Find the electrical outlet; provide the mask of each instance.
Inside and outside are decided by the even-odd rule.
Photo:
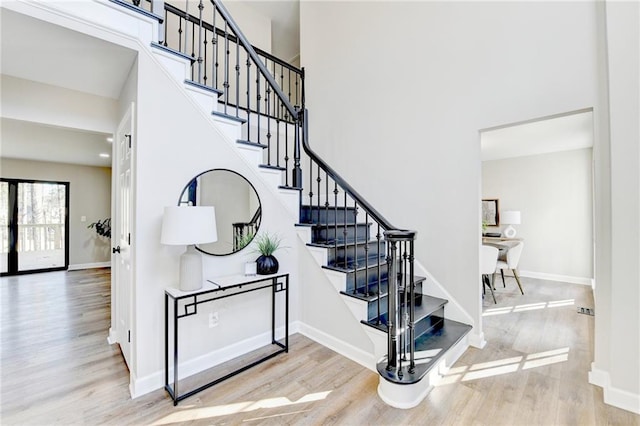
[[[211,312],[209,315],[209,328],[212,328],[217,326],[219,321],[219,316],[218,312]]]

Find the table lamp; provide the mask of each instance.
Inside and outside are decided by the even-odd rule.
[[[203,275],[202,254],[195,248],[196,244],[215,242],[217,238],[215,211],[213,206],[169,206],[164,209],[161,238],[161,243],[169,245],[186,245],[188,249],[181,255],[180,262],[179,289],[183,291],[191,291],[201,289],[203,282]]]
[[[516,229],[511,225],[516,225],[521,223],[521,211],[505,211],[501,214],[500,219],[503,224],[509,225],[503,230],[503,235],[508,238],[514,238],[516,234]]]

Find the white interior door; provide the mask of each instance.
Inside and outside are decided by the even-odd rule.
[[[132,193],[132,172],[133,118],[134,103],[133,102],[122,120],[118,128],[113,149],[114,153],[115,201],[114,215],[113,252],[114,257],[112,263],[114,270],[112,276],[114,283],[112,287],[116,293],[113,299],[116,305],[114,309],[117,339],[127,365],[131,369],[131,325],[133,298],[132,285],[131,250]]]

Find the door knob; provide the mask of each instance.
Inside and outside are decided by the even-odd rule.
[[[116,246],[118,247],[112,248],[112,252],[113,254],[120,253],[121,251],[120,246]]]

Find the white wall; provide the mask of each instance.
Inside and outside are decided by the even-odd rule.
[[[500,211],[521,210],[522,224],[513,226],[517,229],[517,236],[524,239],[525,247],[518,267],[522,275],[544,276],[561,281],[590,284],[593,276],[592,163],[592,149],[584,149],[482,162],[482,198],[498,198]],[[487,232],[501,232],[507,225],[488,227]]]
[[[261,230],[279,234],[283,238],[285,246],[293,247],[297,238],[293,226],[295,219],[284,207],[274,193],[261,179],[256,166],[250,167],[237,153],[234,141],[225,138],[211,125],[210,113],[201,109],[188,98],[180,85],[163,71],[147,51],[140,51],[138,65],[137,139],[134,143],[136,172],[135,231],[132,242],[135,255],[136,311],[135,315],[136,363],[136,391],[143,392],[159,388],[162,383],[164,340],[163,334],[164,288],[177,286],[180,253],[184,251],[183,247],[163,246],[159,243],[163,208],[169,205],[175,205],[185,185],[195,176],[206,170],[217,168],[224,168],[235,171],[246,177],[254,185],[262,204],[262,221]],[[270,321],[266,320],[270,307],[270,296],[263,294],[228,299],[222,304],[201,308],[204,315],[188,320],[188,327],[183,328],[182,352],[186,361],[259,336],[270,328]],[[211,277],[244,273],[244,262],[257,258],[256,254],[247,249],[229,256],[204,256],[205,277]],[[297,251],[284,249],[276,253],[282,271],[292,271],[291,306],[290,321],[298,320]],[[207,328],[207,313],[214,310],[220,313],[220,325],[214,329]],[[162,102],[157,102],[157,92],[162,89]]]
[[[104,167],[96,167],[67,164],[0,158],[1,177],[69,182],[69,268],[75,268],[110,262],[111,256],[111,244],[110,240],[97,235],[94,229],[86,228],[90,223],[110,217],[111,177],[111,169]],[[86,216],[86,222],[81,221],[82,216]]]
[[[638,144],[640,133],[638,118],[640,114],[640,84],[638,80],[640,59],[640,5],[636,2],[607,1],[605,5],[606,11],[606,24],[601,29],[602,37],[606,36],[607,44],[600,47],[603,59],[602,76],[605,83],[600,95],[608,102],[608,116],[599,122],[599,129],[604,135],[602,174],[596,173],[597,181],[601,183],[600,199],[610,202],[603,206],[597,205],[597,211],[601,216],[596,223],[597,229],[602,231],[598,240],[595,298],[597,314],[595,318],[595,358],[589,377],[590,382],[603,387],[605,402],[640,414],[640,230],[640,150]],[[610,174],[607,174],[607,161],[610,161]]]
[[[596,7],[591,3],[498,2],[494,3],[422,2],[301,2],[301,64],[306,67],[307,105],[310,111],[310,144],[396,226],[418,230],[417,258],[469,313],[477,324],[481,324],[480,286],[478,282],[480,234],[480,129],[597,106]]]

